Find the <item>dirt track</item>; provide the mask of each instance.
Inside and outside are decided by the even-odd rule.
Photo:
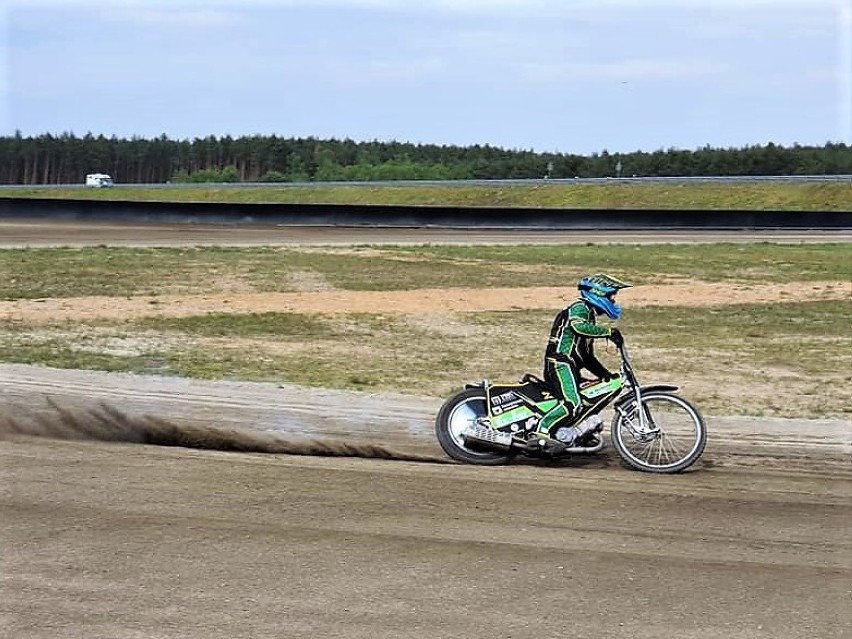
[[[789,242],[852,242],[852,231],[842,229],[822,231],[810,230],[792,231],[555,231],[476,229],[461,231],[431,227],[380,229],[365,227],[315,227],[247,225],[243,226],[195,224],[123,224],[107,222],[29,219],[16,219],[0,219],[0,248],[12,247],[89,246],[104,244],[120,246],[149,246],[226,245],[231,246],[320,244],[325,245],[378,244],[418,244],[431,243],[454,244],[580,243],[595,242],[631,243],[688,242],[737,242],[760,241]]]
[[[852,429],[851,423],[709,417],[711,440],[696,470],[673,478],[645,475],[623,469],[611,450],[598,457],[551,464],[520,464],[499,468],[476,468],[428,461],[442,456],[430,433],[439,399],[368,395],[229,382],[216,383],[0,365],[0,500],[0,637],[524,637],[843,638],[852,636]],[[94,417],[102,400],[112,406],[117,429],[130,434],[150,414],[162,425],[193,430],[195,445],[232,439],[244,442],[289,442],[292,452],[312,452],[292,431],[304,429],[334,452],[349,444],[353,458],[230,452],[99,441],[67,441],[8,434],[14,431],[97,437],[113,431]],[[370,458],[386,456],[426,461]]]

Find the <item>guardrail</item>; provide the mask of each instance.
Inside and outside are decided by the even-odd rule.
[[[70,199],[0,198],[0,218],[37,218],[59,220],[99,220],[103,221],[192,224],[246,224],[267,225],[470,228],[565,230],[631,230],[680,229],[705,230],[817,229],[821,230],[852,229],[852,211],[708,210],[660,209],[556,209],[477,207],[282,204],[194,203],[82,200]]]

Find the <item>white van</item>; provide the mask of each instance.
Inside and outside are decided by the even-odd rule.
[[[104,187],[110,187],[114,185],[113,180],[110,175],[101,173],[86,174],[86,186],[99,188]]]

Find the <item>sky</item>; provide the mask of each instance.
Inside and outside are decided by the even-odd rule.
[[[113,0],[0,0],[0,135],[62,133],[190,139],[209,136],[273,135],[467,146],[476,144],[537,151],[581,154],[773,144],[822,145],[830,141],[852,144],[852,0]]]

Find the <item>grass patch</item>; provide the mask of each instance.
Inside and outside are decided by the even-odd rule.
[[[318,316],[295,313],[265,312],[267,313],[234,314],[213,313],[186,317],[148,317],[129,324],[143,331],[180,333],[191,336],[221,337],[232,336],[248,337],[259,336],[273,337],[281,339],[306,339],[325,338],[341,334],[331,323]]]
[[[763,283],[817,280],[852,279],[852,244],[779,244],[763,242],[756,243],[668,244],[639,245],[599,244],[577,245],[450,246],[404,247],[397,249],[415,255],[447,260],[465,260],[494,265],[520,264],[551,267],[566,275],[602,270],[622,274],[634,284],[653,283],[663,277],[693,279],[711,282],[730,281]]]
[[[50,366],[178,375],[207,379],[236,379],[295,383],[312,386],[444,396],[467,381],[484,377],[509,382],[527,370],[540,372],[542,354],[553,312],[507,311],[423,317],[369,314],[320,317],[290,313],[209,316],[81,325],[55,324],[34,329],[6,322],[0,325],[0,346],[5,361],[42,363]],[[830,309],[820,302],[767,305],[743,305],[710,309],[683,307],[628,309],[620,325],[628,339],[641,382],[675,382],[709,414],[842,417],[852,416],[852,372],[850,368],[852,303],[832,302]],[[597,350],[609,367],[616,368],[615,350],[604,341]]]
[[[227,281],[232,284],[244,281],[250,287],[254,259],[250,254],[215,248],[195,249],[93,247],[95,248],[39,248],[9,249],[0,251],[0,270],[7,275],[0,282],[0,298],[11,299],[57,298],[96,295],[112,296],[155,295],[172,292],[177,293],[216,289],[223,287],[216,282]]]
[[[502,272],[495,272],[493,263],[460,264],[456,259],[412,260],[391,249],[381,248],[306,250],[271,248],[133,248],[99,247],[95,248],[37,248],[0,250],[0,272],[7,274],[0,282],[0,299],[18,299],[61,298],[96,295],[109,296],[157,295],[235,292],[289,292],[299,290],[297,275],[307,272],[326,282],[330,287],[354,290],[398,290],[427,287],[453,287],[471,285],[493,285],[501,281]],[[556,279],[551,275],[544,278],[552,282]]]
[[[754,305],[734,305],[702,309],[650,307],[629,310],[621,323],[625,330],[640,330],[652,346],[663,346],[675,340],[707,347],[716,347],[726,344],[748,344],[753,347],[765,344],[774,349],[779,341],[795,336],[807,344],[816,340],[851,339],[850,328],[852,324],[852,301],[840,301],[828,302],[783,303]],[[808,354],[795,352],[797,361]]]
[[[659,281],[660,277],[709,281],[774,282],[852,279],[852,244],[814,244],[715,244],[457,246],[323,248],[319,249],[201,247],[197,248],[37,248],[0,250],[0,299],[62,298],[93,295],[114,296],[258,292],[285,292],[299,290],[299,274],[307,273],[334,288],[354,290],[402,290],[426,288],[517,286],[563,286],[576,280],[583,273],[602,270],[620,274],[637,284]]]
[[[330,185],[319,183],[310,185],[246,186],[197,185],[150,188],[141,186],[123,185],[110,189],[60,188],[38,188],[6,189],[3,197],[49,198],[126,201],[213,202],[249,203],[416,205],[434,205],[476,207],[591,208],[718,209],[748,210],[761,209],[800,210],[852,210],[852,182],[808,183],[760,182],[750,183],[631,183],[627,182],[588,184],[553,181],[548,183],[516,184],[497,183],[472,185],[467,183],[386,185],[377,186],[364,184]]]

